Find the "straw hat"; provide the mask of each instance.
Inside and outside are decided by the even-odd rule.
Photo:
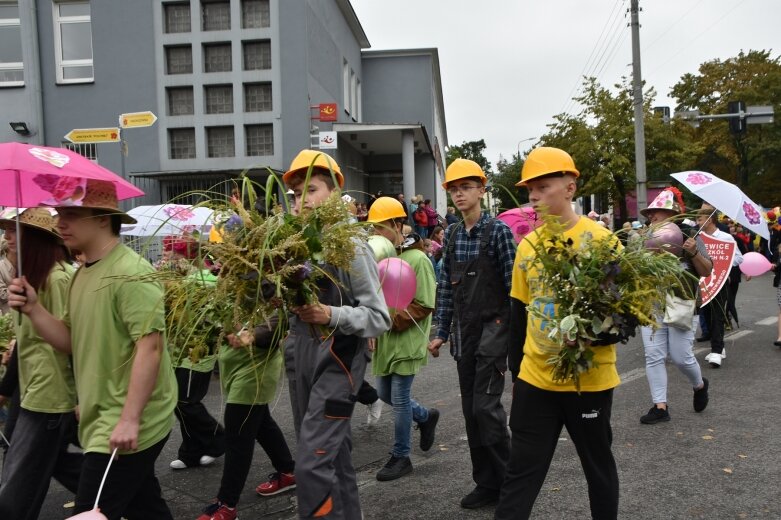
[[[49,208],[36,207],[34,208],[8,208],[0,213],[0,223],[15,225],[17,212],[19,216],[19,224],[31,227],[47,232],[57,238],[61,238],[56,228],[56,212]]]
[[[102,210],[109,214],[118,214],[121,218],[121,222],[125,224],[136,224],[137,222],[134,218],[123,212],[119,209],[115,186],[113,182],[98,180],[88,179],[85,186],[83,198],[70,198],[66,200],[53,200],[51,205],[55,207],[79,207]]]

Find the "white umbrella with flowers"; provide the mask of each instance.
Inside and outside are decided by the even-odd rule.
[[[736,185],[721,179],[710,173],[698,171],[686,171],[671,174],[671,176],[680,182],[695,195],[699,197],[730,218],[764,238],[769,239],[769,234],[767,223],[762,215],[762,208],[754,202]]]

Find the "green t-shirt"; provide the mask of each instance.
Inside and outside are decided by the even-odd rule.
[[[76,405],[76,391],[72,363],[69,355],[58,351],[42,339],[35,331],[29,318],[24,314],[16,331],[18,355],[21,407],[29,411],[47,413],[64,413],[73,411]],[[67,295],[73,269],[69,264],[57,263],[49,274],[45,287],[37,294],[41,305],[60,320],[65,314]]]
[[[155,272],[151,265],[126,246],[118,244],[106,257],[88,267],[82,266],[74,276],[69,291],[67,313],[64,321],[70,327],[75,377],[81,415],[79,427],[79,439],[85,452],[109,453],[109,438],[120,417],[127,395],[137,339],[152,333],[165,331],[163,292],[160,284],[155,281],[143,281],[139,277]],[[143,411],[140,423],[138,450],[143,450],[162,440],[170,431],[173,425],[173,413],[177,400],[177,387],[168,352],[164,347],[155,387]]]
[[[372,366],[372,371],[375,376],[394,374],[403,375],[415,375],[421,367],[427,365],[428,353],[427,348],[433,315],[429,314],[425,319],[419,321],[403,331],[388,331],[378,338],[377,347],[373,355]],[[436,284],[432,262],[425,253],[414,248],[401,253],[399,257],[407,262],[415,270],[417,285],[414,301],[422,307],[433,309],[435,304]]]
[[[226,403],[250,405],[255,404],[266,404],[272,401],[276,394],[278,382],[282,372],[283,358],[281,349],[277,347],[266,349],[256,348],[252,346],[244,348],[233,348],[228,345],[221,345],[219,353],[220,379]]]

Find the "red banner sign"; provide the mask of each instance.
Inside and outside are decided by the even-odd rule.
[[[324,103],[319,105],[319,120],[325,122],[335,122],[338,120],[337,103]]]
[[[713,237],[701,231],[700,236],[713,263],[713,269],[710,275],[700,279],[700,289],[702,300],[702,306],[704,306],[712,300],[719,292],[728,279],[732,265],[736,247],[735,242],[721,239]]]

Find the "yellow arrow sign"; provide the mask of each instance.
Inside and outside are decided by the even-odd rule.
[[[122,128],[147,127],[153,125],[158,118],[152,111],[145,111],[143,112],[129,113],[121,114],[119,118],[119,123]]]
[[[72,130],[64,136],[66,139],[73,143],[90,143],[113,142],[120,142],[120,128],[115,127],[113,128],[99,128],[77,129]]]

